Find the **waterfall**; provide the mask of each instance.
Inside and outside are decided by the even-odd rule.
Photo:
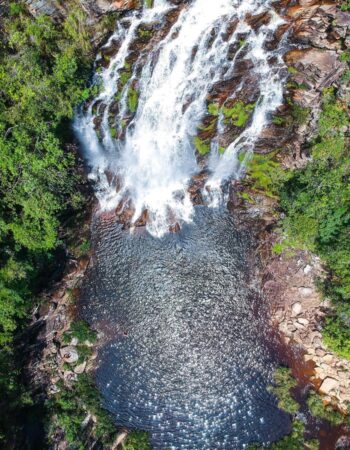
[[[191,178],[205,168],[209,171],[205,191],[210,190],[212,198],[221,194],[221,185],[228,179],[241,176],[242,170],[238,157],[243,152],[246,159],[254,149],[254,144],[269,120],[270,115],[282,102],[283,77],[281,73],[283,62],[279,50],[267,50],[265,44],[283,22],[267,0],[194,0],[177,5],[165,0],[155,0],[153,7],[137,11],[119,21],[116,30],[105,47],[118,43],[119,48],[107,67],[95,72],[94,82],[100,91],[86,109],[75,117],[75,129],[80,140],[102,210],[111,210],[120,205],[133,205],[133,222],[146,210],[148,215],[147,229],[154,235],[162,236],[173,222],[190,222],[193,215],[193,207],[188,189]],[[258,92],[255,108],[247,126],[233,139],[224,152],[220,151],[217,139],[212,139],[210,155],[204,159],[198,157],[194,143],[198,130],[208,111],[208,95],[215,84],[233,78],[236,62],[242,60],[252,61]],[[248,14],[257,15],[266,12],[270,14],[269,20],[255,31],[246,19]],[[150,41],[140,49],[133,47],[142,30],[156,30]],[[118,119],[111,129],[111,118],[115,114]],[[234,101],[238,88],[228,96]],[[223,125],[219,116],[218,135]],[[173,15],[177,15],[173,23],[167,24]],[[233,47],[237,48],[234,57],[230,56]],[[228,30],[233,23],[233,32]]]

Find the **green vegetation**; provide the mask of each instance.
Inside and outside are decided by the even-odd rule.
[[[216,103],[210,103],[208,106],[208,113],[213,116],[218,116],[220,112],[220,108],[218,104]]]
[[[275,385],[271,388],[271,392],[278,398],[278,407],[283,410],[291,414],[295,414],[299,409],[299,405],[294,399],[291,394],[291,389],[295,387],[297,384],[296,380],[292,376],[290,369],[283,367],[279,367],[275,372]]]
[[[87,440],[92,438],[97,441],[105,448],[111,445],[116,436],[116,428],[111,417],[101,406],[102,401],[101,396],[95,385],[93,378],[87,373],[77,374],[77,379],[69,383],[60,381],[56,385],[59,391],[52,394],[46,404],[47,416],[47,430],[49,441],[53,439],[58,430],[62,430],[71,450],[82,450],[88,447]],[[64,370],[69,371],[78,370],[80,365],[89,363],[92,352],[91,344],[96,342],[97,334],[90,328],[86,322],[80,320],[72,323],[69,330],[64,334],[64,342],[70,343],[73,337],[78,340],[76,347],[79,357],[78,361],[64,364]],[[124,450],[151,450],[148,434],[140,431],[134,431],[128,435],[124,446]],[[93,415],[94,421],[90,422]]]
[[[194,143],[195,147],[200,155],[203,156],[204,156],[210,152],[211,146],[210,148],[210,143],[207,141],[205,141],[201,140],[198,136],[194,138]]]
[[[278,407],[290,414],[294,415],[299,409],[299,404],[294,399],[291,393],[291,389],[295,387],[297,384],[291,373],[290,369],[284,367],[280,367],[275,370],[274,385],[269,389],[278,398]],[[293,419],[291,432],[279,441],[270,445],[268,448],[272,450],[299,450],[304,448],[305,442],[304,434],[305,430],[304,424],[299,420]],[[262,446],[256,444],[249,447],[249,450],[263,450]]]
[[[135,113],[137,109],[138,104],[138,100],[139,96],[138,92],[135,88],[131,87],[130,88],[128,92],[128,107],[130,111],[130,112]]]
[[[312,416],[320,418],[327,421],[333,425],[339,425],[346,420],[346,416],[342,415],[339,411],[335,410],[331,405],[325,405],[322,400],[322,397],[313,391],[310,391],[309,396],[307,402],[310,412]]]
[[[307,122],[308,119],[310,114],[310,110],[309,108],[305,108],[301,106],[294,102],[290,102],[291,110],[291,115],[294,123],[298,125],[302,125]]]
[[[286,122],[285,118],[275,115],[272,120],[272,122],[276,125],[280,125],[280,126],[285,124]]]
[[[238,101],[233,104],[233,106],[231,107],[222,106],[222,111],[226,119],[226,123],[231,123],[235,126],[240,127],[244,127],[247,123],[251,115],[251,114],[255,107],[255,104],[245,104],[241,101]]]
[[[152,28],[140,27],[137,30],[137,34],[142,41],[146,42],[148,41],[152,38],[153,34],[153,30]]]
[[[291,66],[288,67],[288,72],[293,75],[296,74],[298,74],[299,73],[297,69],[295,67]]]
[[[273,444],[269,448],[272,450],[299,450],[303,448],[306,443],[304,437],[305,427],[303,423],[299,420],[294,420],[292,424],[292,428],[291,433],[279,441]]]
[[[96,332],[92,330],[86,322],[82,320],[71,323],[70,330],[65,333],[65,342],[69,342],[73,338],[77,338],[80,343],[84,343],[87,341],[90,343],[95,343],[97,338]]]
[[[149,436],[147,433],[140,431],[134,431],[129,434],[123,447],[123,450],[151,450],[152,448],[149,441]]]
[[[327,90],[324,96],[323,109],[319,122],[319,133],[310,150],[312,161],[302,170],[294,171],[279,190],[281,205],[286,214],[283,224],[284,231],[290,240],[298,246],[307,248],[320,255],[327,265],[329,270],[329,276],[324,285],[325,294],[333,298],[336,309],[336,315],[328,318],[324,331],[324,337],[327,344],[340,355],[350,359],[350,303],[350,195],[349,185],[350,171],[350,158],[348,150],[348,140],[343,132],[349,125],[349,119],[345,105],[337,100],[332,90]]]
[[[205,123],[201,124],[198,128],[198,135],[195,137],[193,142],[196,149],[201,156],[204,156],[210,153],[211,149],[211,141],[217,131],[218,118],[221,113],[224,117],[224,124],[241,128],[246,126],[251,115],[255,107],[255,104],[245,104],[241,101],[234,101],[230,100],[220,107],[219,103],[209,103],[207,106],[207,110],[208,114],[205,119]],[[227,150],[223,147],[219,147],[219,153],[222,154]]]
[[[340,6],[340,7],[342,11],[346,11],[350,10],[350,0],[343,0]]]
[[[26,322],[28,314],[35,304],[43,282],[48,279],[56,266],[56,249],[61,245],[58,234],[58,225],[84,206],[84,197],[76,187],[83,182],[75,170],[75,157],[68,147],[72,139],[69,122],[73,116],[75,105],[89,97],[91,91],[87,87],[87,81],[91,71],[92,51],[90,44],[90,35],[84,11],[72,0],[70,4],[70,14],[63,23],[56,23],[48,16],[30,17],[21,2],[10,2],[8,11],[3,15],[0,31],[0,177],[0,266],[0,410],[0,446],[6,447],[7,437],[17,435],[17,419],[30,400],[21,382],[21,357],[16,354],[13,343],[14,338]]]
[[[319,448],[319,443],[318,439],[313,439],[306,441],[304,437],[305,430],[305,426],[297,417],[296,413],[299,411],[300,405],[293,397],[291,390],[297,386],[297,382],[293,377],[290,369],[284,367],[280,367],[276,369],[273,386],[270,387],[270,391],[278,398],[278,407],[287,412],[293,416],[292,427],[291,433],[286,436],[279,441],[270,445],[268,448],[272,450],[298,450],[304,448],[315,450]],[[308,393],[307,403],[310,414],[314,417],[324,420],[335,426],[342,424],[350,424],[350,417],[342,414],[330,405],[325,405],[320,395],[312,390]],[[249,450],[261,450],[264,448],[256,444],[249,447]]]
[[[84,421],[89,414],[93,414],[96,419],[92,433],[94,437],[107,445],[111,443],[115,435],[115,427],[108,413],[101,408],[101,399],[93,380],[88,374],[81,374],[69,389],[62,383],[58,383],[59,392],[51,397],[47,404],[47,408],[52,415],[48,424],[48,433],[51,437],[55,431],[57,426],[63,430],[66,438],[72,450],[82,450],[86,448],[87,433],[83,425]]]
[[[247,163],[246,170],[249,177],[252,182],[252,188],[257,191],[262,191],[266,195],[272,197],[276,197],[276,188],[288,175],[281,170],[281,166],[275,159],[276,153],[271,153],[269,154],[254,154],[251,159]],[[240,155],[240,159],[244,159],[244,155]]]
[[[269,196],[279,198],[284,215],[281,225],[284,241],[277,245],[274,250],[279,253],[290,247],[309,249],[320,256],[328,267],[328,277],[322,284],[324,295],[332,299],[335,309],[334,314],[326,319],[323,335],[327,345],[341,356],[350,359],[350,191],[349,187],[350,173],[349,139],[347,133],[350,122],[346,105],[337,99],[334,89],[326,89],[323,98],[322,110],[319,120],[319,133],[309,147],[310,161],[302,170],[284,170],[277,160],[275,152],[265,155],[256,154],[247,164],[248,182],[252,188]],[[301,125],[309,117],[309,110],[291,104],[291,114],[295,123]]]
[[[271,450],[299,450],[304,449],[307,444],[304,437],[305,427],[303,423],[299,420],[295,420],[292,424],[292,429],[290,433],[279,441],[274,443],[267,447],[262,447],[261,445],[257,444],[252,445],[248,447],[248,450],[264,450],[264,448],[267,448]]]

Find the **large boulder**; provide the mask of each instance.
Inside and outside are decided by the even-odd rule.
[[[309,90],[315,90],[320,91],[324,88],[332,85],[337,80],[347,67],[345,63],[339,61],[339,55],[334,51],[326,51],[313,48],[308,48],[310,49],[293,50],[287,53],[285,57],[286,62],[289,66],[293,66],[298,72],[292,78],[300,84],[306,85]]]

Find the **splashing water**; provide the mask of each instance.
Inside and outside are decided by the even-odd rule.
[[[220,185],[227,179],[240,176],[242,171],[237,156],[243,152],[248,155],[253,151],[255,142],[268,122],[269,115],[282,103],[283,78],[279,72],[283,63],[278,50],[268,52],[263,45],[283,22],[272,9],[267,0],[194,0],[188,4],[176,6],[165,0],[155,0],[153,8],[134,13],[118,23],[117,29],[107,44],[118,42],[120,47],[116,55],[112,58],[108,67],[95,75],[95,83],[101,86],[101,91],[90,105],[87,111],[76,117],[75,128],[83,147],[86,159],[91,170],[90,177],[96,181],[96,194],[104,211],[112,209],[122,202],[132,201],[134,209],[134,222],[146,209],[149,217],[147,228],[154,235],[161,236],[169,229],[169,221],[186,222],[192,220],[193,206],[187,189],[192,176],[201,171],[203,167],[197,158],[193,142],[202,119],[207,112],[207,98],[211,88],[218,82],[230,79],[234,72],[236,59],[244,52],[244,60],[252,60],[260,94],[250,124],[228,147],[223,155],[218,151],[218,145],[213,142],[208,164],[210,174],[207,185],[211,192],[212,205],[221,193]],[[141,26],[165,27],[164,18],[176,11],[179,15],[166,34],[142,51],[138,52],[130,77],[118,93],[118,85]],[[134,117],[125,127],[128,108],[128,93],[134,82],[138,83],[139,98]],[[269,11],[270,17],[269,23],[254,31],[245,19],[248,13],[255,15]],[[119,100],[118,123],[118,140],[111,133],[109,119],[117,95]],[[231,47],[238,43],[243,33],[247,37],[232,61],[228,57]],[[234,32],[227,38],[228,26],[236,21],[237,25]],[[100,133],[96,128],[96,117],[101,117]],[[275,63],[270,62],[271,56],[275,56]],[[231,98],[235,98],[235,92],[231,92]]]

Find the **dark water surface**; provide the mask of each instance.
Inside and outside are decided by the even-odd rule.
[[[248,232],[239,231],[227,212],[198,207],[193,224],[185,225],[179,234],[168,234],[160,240],[146,233],[130,235],[111,219],[96,218],[93,228],[94,250],[94,264],[88,272],[81,295],[81,314],[97,329],[105,332],[105,341],[99,352],[99,366],[96,373],[97,383],[103,395],[106,408],[112,412],[118,425],[146,430],[151,433],[154,448],[203,449],[241,449],[250,442],[268,442],[277,439],[289,431],[289,417],[277,408],[275,398],[265,389],[272,376],[274,364],[263,302],[248,280],[250,249],[255,246]]]

